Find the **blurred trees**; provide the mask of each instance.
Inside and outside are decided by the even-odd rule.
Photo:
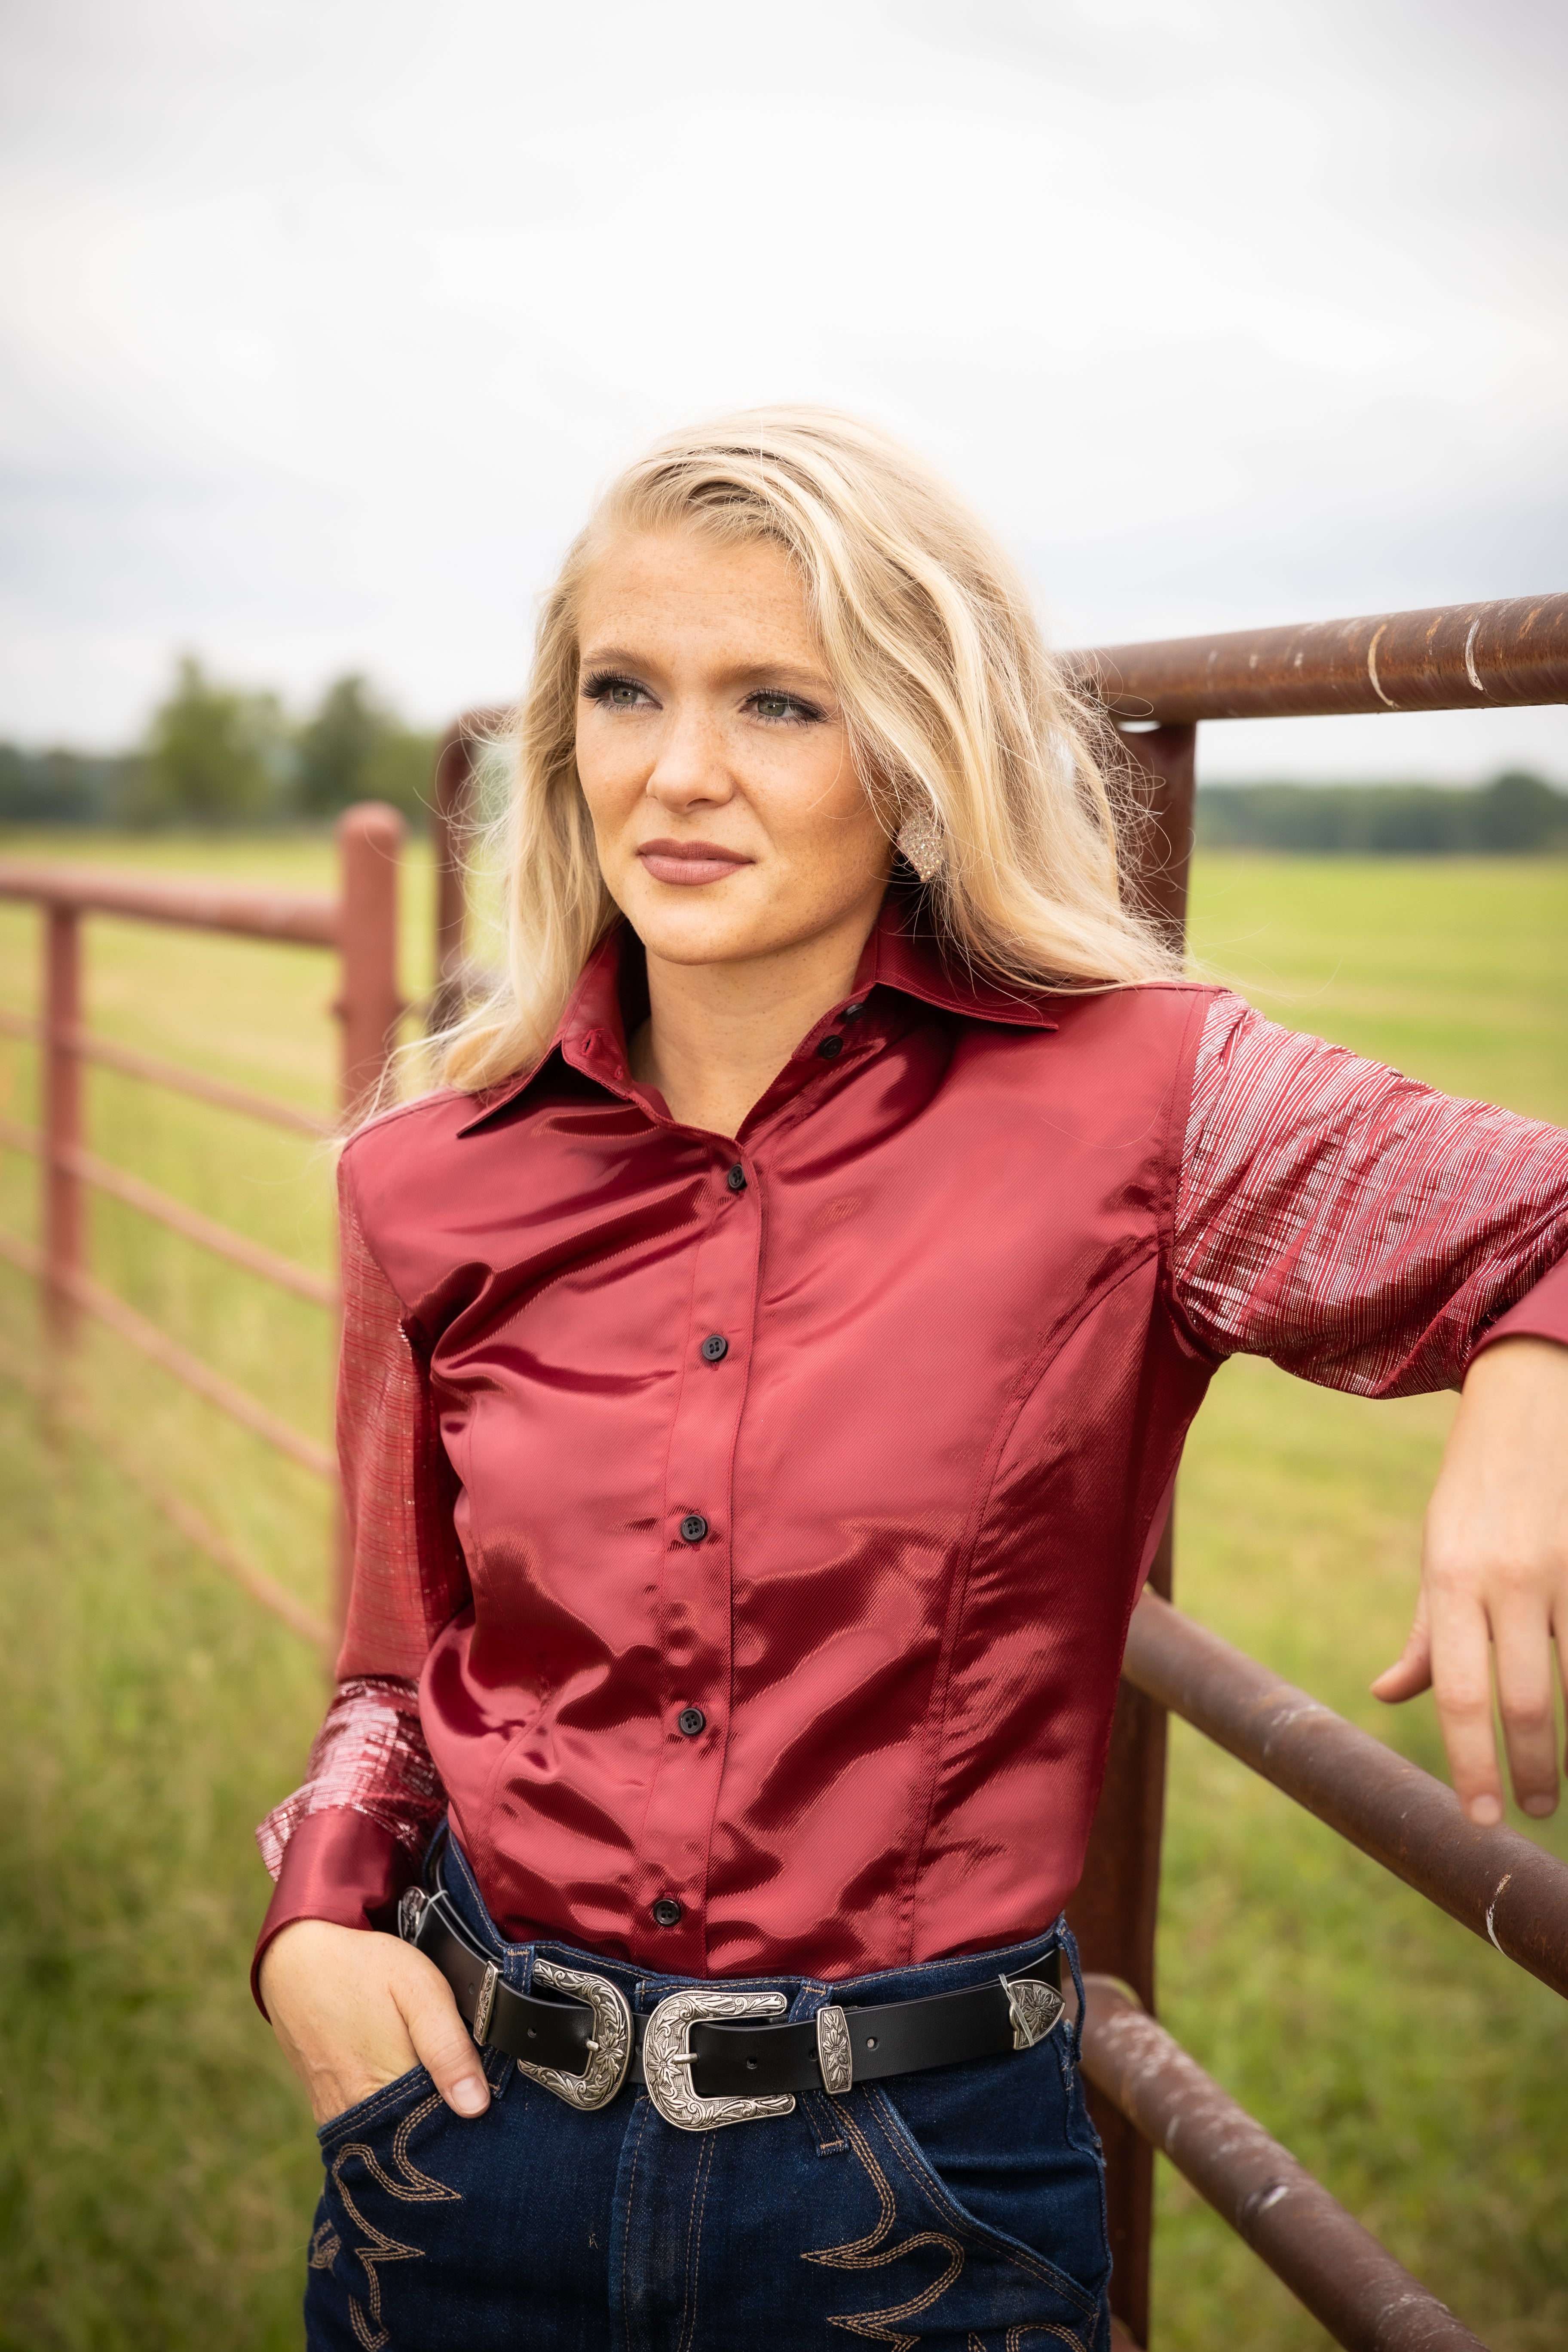
[[[419,824],[426,807],[438,738],[407,728],[361,674],[346,675],[329,684],[315,709],[302,719],[290,719],[278,695],[216,681],[194,653],[180,656],[171,691],[153,713],[140,751],[127,755],[87,755],[66,751],[34,752],[0,743],[0,824],[211,827],[326,822],[356,799],[384,799]]]
[[[1533,774],[1514,771],[1500,775],[1478,796],[1476,846],[1500,852],[1537,850],[1556,845],[1568,847],[1568,800]]]
[[[1513,770],[1479,789],[1465,790],[1417,784],[1319,786],[1293,784],[1217,786],[1202,789],[1197,795],[1196,839],[1201,847],[1252,847],[1295,854],[1408,855],[1524,854],[1568,850],[1568,797],[1534,775]]]
[[[132,823],[218,824],[262,822],[274,814],[286,787],[288,763],[286,726],[277,697],[224,687],[210,681],[195,656],[180,657],[174,689],[153,715],[142,755],[131,773],[124,814]]]
[[[300,814],[310,817],[330,816],[357,799],[387,800],[412,817],[419,817],[426,804],[437,738],[408,730],[374,693],[363,676],[349,674],[329,686],[315,714],[298,730],[293,803]]]
[[[126,804],[130,762],[125,757],[88,755],[65,750],[25,751],[11,744],[0,744],[0,823],[68,826],[106,824],[113,820]]]

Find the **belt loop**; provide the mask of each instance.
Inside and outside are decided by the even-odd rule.
[[[425,1853],[421,1874],[424,1890],[427,1896],[432,1896],[441,1891],[444,1884],[440,1870],[441,1858],[450,1834],[449,1816],[443,1812]]]
[[[1078,2013],[1071,2028],[1070,2051],[1075,2066],[1079,2063],[1085,2020],[1085,1992],[1077,1941],[1063,1915],[1057,1922],[1058,1948],[1066,1953],[1078,2000]]]

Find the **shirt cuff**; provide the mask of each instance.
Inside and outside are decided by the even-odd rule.
[[[1502,1339],[1519,1337],[1543,1339],[1568,1345],[1568,1255],[1550,1268],[1525,1296],[1488,1329],[1470,1357],[1471,1363],[1486,1349]]]
[[[251,1989],[258,2009],[267,2016],[259,1988],[260,1964],[271,1940],[297,1919],[313,1918],[363,1930],[395,1930],[397,1897],[418,1875],[418,1865],[405,1845],[387,1829],[356,1809],[336,1808],[308,1815],[293,1831],[283,1854],[279,1875],[252,1956]]]

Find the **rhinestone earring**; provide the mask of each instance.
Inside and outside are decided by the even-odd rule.
[[[904,821],[895,837],[895,847],[913,869],[921,884],[929,884],[941,870],[945,860],[945,846],[941,825],[934,814],[924,809],[918,809]]]

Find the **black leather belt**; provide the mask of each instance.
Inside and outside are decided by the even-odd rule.
[[[592,2110],[609,2103],[627,2080],[644,2086],[665,2118],[683,2128],[701,2129],[790,2112],[796,2091],[846,2093],[855,2084],[1029,2048],[1054,2030],[1063,2015],[1059,1951],[1054,1948],[1019,1974],[913,2000],[847,2009],[830,2001],[811,2020],[795,2023],[764,2021],[790,2006],[784,1993],[737,1989],[719,1981],[668,1995],[647,2017],[633,2017],[624,1993],[607,1978],[535,1958],[530,1996],[506,1987],[488,1956],[473,1944],[444,1892],[428,1901],[416,1892],[404,1898],[402,1931],[443,1972],[477,2043],[506,2052],[531,2076],[576,2107]]]

